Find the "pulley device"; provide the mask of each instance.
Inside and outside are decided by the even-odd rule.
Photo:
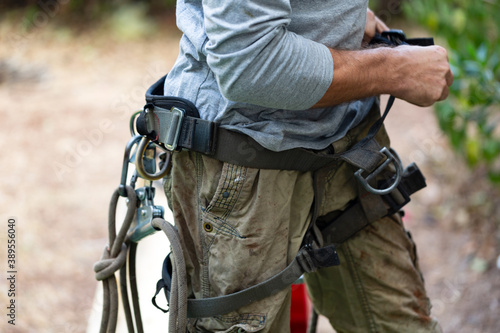
[[[158,230],[162,230],[168,237],[172,250],[164,261],[162,273],[153,302],[160,291],[164,290],[169,306],[169,328],[169,332],[185,332],[187,318],[210,317],[225,314],[246,305],[269,296],[288,287],[305,273],[313,272],[320,268],[339,264],[335,247],[369,224],[385,216],[398,212],[410,199],[411,194],[425,187],[425,180],[415,163],[404,169],[398,156],[392,149],[380,147],[375,138],[394,101],[394,97],[390,97],[384,113],[370,128],[367,136],[346,151],[339,153],[321,154],[301,148],[278,152],[267,150],[248,136],[222,128],[216,123],[201,119],[195,105],[188,100],[163,95],[164,77],[154,84],[146,93],[146,107],[132,116],[130,125],[132,137],[126,146],[120,185],[112,196],[109,213],[109,244],[105,249],[101,260],[95,264],[96,278],[104,283],[104,308],[100,332],[115,332],[118,309],[118,289],[115,272],[120,270],[120,289],[129,332],[143,332],[142,322],[138,300],[135,270],[135,255],[138,241]],[[315,188],[315,202],[312,208],[312,222],[295,259],[280,273],[261,283],[233,294],[203,299],[187,299],[187,280],[183,253],[179,235],[174,226],[163,219],[164,213],[163,207],[154,204],[155,189],[152,181],[165,177],[170,172],[172,155],[181,150],[191,150],[222,161],[254,168],[308,171],[313,172]],[[340,214],[317,216],[321,200],[322,172],[337,162],[346,162],[358,169],[355,173],[360,185],[360,196]],[[371,43],[395,45],[408,44],[427,46],[433,44],[432,38],[418,39],[408,39],[400,30],[391,30],[375,37]],[[116,209],[119,196],[127,199],[127,212],[120,230],[116,232]],[[251,159],[239,148],[243,145],[259,153]],[[137,165],[127,185],[128,170],[131,163]],[[127,281],[130,282],[132,309],[129,303]],[[142,179],[145,186],[135,189],[137,179]]]

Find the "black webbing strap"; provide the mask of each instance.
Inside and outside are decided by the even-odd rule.
[[[163,289],[165,294],[166,300],[169,301],[170,297],[172,282],[172,278],[173,270],[171,261],[170,257],[171,253],[170,252],[164,260],[162,267],[162,278],[157,282],[156,291],[152,298],[152,302],[154,306],[166,314],[169,310],[164,309],[157,304],[156,297]]]
[[[186,112],[188,116],[199,118],[200,116],[198,111],[195,105],[190,101],[186,99],[180,97],[164,96],[164,86],[165,80],[167,75],[164,75],[147,90],[145,95],[146,103],[149,104],[154,105],[161,108],[170,110],[174,106],[182,109]]]
[[[175,113],[170,110],[148,104],[137,120],[136,124],[140,134],[148,136],[151,140],[164,144],[170,144],[175,136],[176,149],[186,149],[208,155],[220,161],[253,168],[307,171],[315,171],[334,163],[341,159],[370,173],[387,158],[380,151],[380,146],[373,140],[391,108],[395,98],[391,96],[383,114],[371,127],[367,136],[347,151],[337,154],[319,154],[311,150],[299,148],[276,152],[264,148],[252,138],[244,134],[222,128],[213,122],[185,115],[181,118]]]
[[[312,272],[323,267],[328,267],[339,264],[338,256],[334,244],[320,249],[314,249],[303,247],[294,259],[284,270],[265,281],[243,290],[227,295],[212,298],[194,299],[188,299],[188,306],[187,314],[188,318],[214,317],[214,316],[228,313],[246,305],[273,295],[282,290],[288,287],[296,281],[305,273]],[[171,270],[168,256],[164,261],[162,273],[162,280],[158,281],[156,294],[153,298],[153,304],[163,311],[167,311],[158,306],[155,299],[160,290],[165,288],[165,294],[168,301],[171,287]]]
[[[382,116],[371,127],[366,137],[364,138],[347,151],[337,154],[319,154],[311,150],[299,148],[276,152],[264,148],[252,138],[243,134],[219,128],[217,136],[218,143],[212,157],[218,160],[248,167],[263,169],[272,169],[306,171],[315,171],[337,162],[340,159],[366,171],[371,172],[386,159],[386,156],[380,152],[381,146],[373,139],[382,125],[394,102],[394,97],[390,96],[386,108]]]
[[[370,41],[370,45],[384,45],[382,46],[392,45],[394,46],[406,44],[406,45],[425,46],[429,46],[434,45],[434,40],[432,37],[420,38],[407,38],[402,30],[394,29],[390,29],[392,30],[385,31],[380,34],[377,33]]]
[[[172,137],[177,135],[176,150],[185,149],[211,155],[215,149],[216,138],[218,125],[216,123],[196,117],[184,115],[180,119],[178,114],[174,113],[169,109],[165,109],[152,104],[147,104],[136,122],[137,129],[140,135],[145,135],[152,141],[166,144],[175,138]],[[180,108],[179,104],[175,103],[175,99],[170,99],[167,103],[164,99],[163,104],[170,103],[171,107],[179,108],[183,112],[188,112]]]

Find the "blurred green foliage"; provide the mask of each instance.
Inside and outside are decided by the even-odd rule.
[[[447,100],[436,104],[436,111],[441,129],[447,134],[453,147],[464,156],[470,167],[486,166],[491,180],[500,184],[500,129],[498,125],[500,117],[500,4],[497,0],[408,0],[402,3],[407,18],[416,22],[428,29],[432,34],[445,42],[449,53],[450,62],[455,79],[450,89],[450,95]]]

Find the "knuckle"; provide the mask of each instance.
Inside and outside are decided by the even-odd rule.
[[[433,89],[429,96],[429,98],[432,102],[433,104],[435,101],[439,101],[441,98],[442,97],[444,88],[436,88],[438,89]]]
[[[436,51],[444,54],[447,54],[447,52],[445,48],[439,45],[435,45],[434,48]]]

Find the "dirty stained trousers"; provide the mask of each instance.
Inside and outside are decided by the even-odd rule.
[[[254,169],[218,161],[198,153],[183,151],[174,154],[171,174],[165,180],[164,187],[182,239],[187,268],[190,297],[203,298],[229,294],[262,282],[284,269],[295,257],[311,218],[311,207],[314,198],[311,172]],[[430,303],[426,295],[423,278],[419,268],[415,245],[397,214],[377,220],[337,248],[342,264],[305,275],[305,280],[312,300],[317,311],[328,318],[338,332],[441,332],[439,325],[430,313]],[[189,332],[289,332],[290,288],[224,315],[209,318],[189,319]],[[358,194],[358,185],[353,176],[353,167],[342,161],[328,169],[320,215],[344,209]],[[370,125],[381,115],[375,106],[363,123],[348,132],[346,136],[332,145],[336,152],[344,151],[365,136]],[[383,146],[390,146],[388,137],[383,127],[377,135],[377,141]]]

